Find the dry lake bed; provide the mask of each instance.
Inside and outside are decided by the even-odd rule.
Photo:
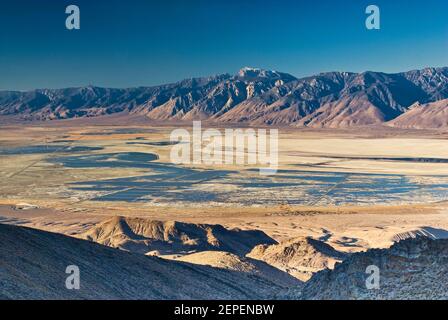
[[[442,230],[448,229],[448,213],[445,203],[448,199],[448,135],[442,132],[406,131],[386,128],[362,130],[305,130],[285,128],[279,130],[279,168],[275,175],[261,176],[257,167],[237,165],[207,166],[203,165],[189,166],[171,164],[169,156],[173,143],[169,141],[172,127],[151,125],[116,126],[83,124],[68,121],[64,125],[38,124],[0,127],[0,219],[4,222],[31,226],[74,235],[108,216],[119,215],[137,216],[160,220],[172,220],[218,224],[246,229],[261,229],[278,240],[305,235],[317,237],[344,251],[357,251],[372,247],[388,246],[396,234],[426,227]]]

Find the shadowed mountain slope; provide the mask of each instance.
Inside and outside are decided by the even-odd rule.
[[[410,110],[391,121],[388,124],[395,127],[406,128],[414,128],[418,129],[429,128],[444,128],[448,127],[448,99],[438,101],[434,102],[425,104],[421,104],[417,103],[411,106]]]
[[[303,290],[289,296],[289,298],[314,299],[397,299],[401,300],[412,299],[441,299],[446,300],[448,296],[448,281],[446,275],[448,271],[448,240],[433,240],[426,237],[419,237],[401,241],[395,244],[389,249],[371,249],[364,253],[357,253],[352,255],[332,270],[325,270],[318,273],[307,282]],[[371,274],[366,272],[368,266],[377,266],[380,272],[379,276],[379,289],[367,289],[366,282]]]
[[[303,283],[286,272],[284,272],[269,264],[258,260],[245,257],[241,257],[228,252],[216,251],[203,251],[200,252],[189,254],[176,259],[176,261],[182,261],[200,265],[204,265],[222,269],[237,271],[243,273],[255,275],[268,280],[285,287],[301,287]]]
[[[21,227],[0,224],[0,299],[7,299],[261,299],[268,298],[280,288],[277,284],[255,275],[186,263],[166,260],[128,252],[107,247],[94,243],[57,234]],[[80,270],[80,290],[67,290],[65,284],[67,275],[65,271],[68,265],[77,265]]]

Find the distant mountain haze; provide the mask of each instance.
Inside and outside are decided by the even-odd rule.
[[[394,74],[375,72],[354,73],[344,72],[331,72],[300,79],[286,73],[245,67],[235,75],[226,74],[200,78],[187,79],[176,83],[150,87],[141,87],[122,89],[101,88],[92,86],[61,89],[41,89],[24,92],[14,91],[0,91],[0,115],[16,116],[25,120],[49,120],[99,116],[124,112],[131,114],[142,115],[154,120],[204,120],[229,123],[247,123],[255,125],[268,125],[304,127],[327,127],[332,128],[384,124],[408,128],[438,128],[448,126],[448,121],[442,119],[447,114],[448,84],[448,67],[438,68],[429,68]]]

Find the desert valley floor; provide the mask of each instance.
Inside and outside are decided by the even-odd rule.
[[[286,243],[291,239],[310,237],[331,246],[340,254],[364,251],[371,248],[389,248],[394,241],[422,234],[435,238],[448,238],[448,137],[448,133],[440,131],[413,131],[383,127],[359,130],[280,129],[278,174],[271,176],[260,176],[255,168],[236,166],[209,167],[205,166],[175,166],[169,162],[169,136],[173,127],[160,124],[137,124],[118,126],[107,123],[95,124],[85,119],[40,123],[3,125],[0,130],[0,223],[24,226],[63,234],[129,250],[193,263],[228,267],[231,263],[222,257],[200,256],[211,248],[196,246],[191,252],[184,248],[169,251],[164,247],[141,246],[138,239],[128,239],[134,246],[103,236],[111,225],[124,219],[134,232],[148,221],[164,223],[171,221],[182,222],[191,227],[203,224],[224,226],[228,230],[260,230],[273,242]],[[289,273],[301,280],[309,279],[309,273],[322,268],[314,264]],[[246,243],[243,251],[236,245],[233,254],[247,255],[252,248]],[[257,253],[252,251],[248,256],[256,259]],[[332,262],[323,265],[331,268]]]

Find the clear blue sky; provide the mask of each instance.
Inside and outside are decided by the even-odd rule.
[[[368,70],[394,72],[430,66],[448,66],[448,0],[442,0],[289,0],[161,0],[157,1],[115,0],[2,0],[0,4],[0,89],[58,88],[71,86],[94,85],[112,87],[146,86],[176,81],[185,78],[223,73],[234,73],[244,65],[284,71],[300,77],[326,71],[363,71]],[[81,9],[81,31],[69,31],[65,29],[65,6],[76,3]],[[381,10],[381,31],[370,31],[365,28],[365,7],[370,4],[377,4]]]

